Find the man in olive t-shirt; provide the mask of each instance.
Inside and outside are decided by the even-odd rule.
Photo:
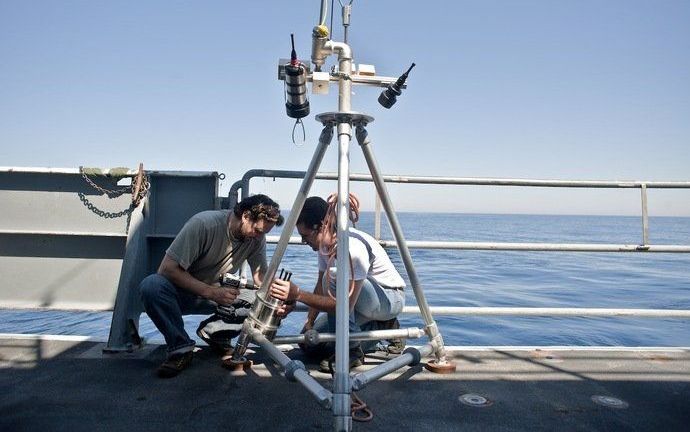
[[[229,306],[234,303],[240,293],[238,289],[220,286],[219,281],[224,273],[235,273],[240,269],[244,261],[248,262],[255,284],[260,284],[267,268],[265,235],[276,225],[281,226],[283,221],[278,204],[265,195],[257,195],[241,200],[232,210],[205,211],[194,215],[183,227],[167,250],[156,274],[149,275],[141,282],[139,287],[145,310],[165,339],[168,353],[167,360],[157,369],[160,377],[173,377],[187,367],[192,359],[195,342],[189,337],[184,328],[183,314],[193,311],[210,313],[214,312],[217,305]]]

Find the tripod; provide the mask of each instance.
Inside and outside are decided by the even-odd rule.
[[[332,408],[338,430],[349,430],[350,419],[350,391],[361,389],[370,382],[404,366],[420,363],[422,356],[433,354],[436,358],[426,364],[427,369],[441,373],[453,372],[456,366],[447,359],[442,337],[430,311],[397,217],[373,152],[366,125],[374,120],[371,116],[358,113],[329,112],[315,116],[323,125],[318,145],[313,156],[283,230],[256,301],[236,346],[234,360],[244,362],[242,357],[250,338],[265,348],[271,356],[275,354],[280,358],[279,363],[286,369],[286,377],[303,383],[327,408]],[[336,287],[348,286],[350,278],[348,261],[349,251],[348,224],[349,199],[349,145],[353,128],[389,221],[425,324],[425,330],[430,342],[420,349],[408,348],[404,354],[369,371],[355,375],[350,379],[348,368],[349,348],[349,312],[348,289],[336,289],[336,337],[334,391],[332,396],[310,377],[302,364],[275,353],[276,349],[269,341],[275,334],[280,320],[274,315],[281,302],[268,294],[268,289],[283,256],[295,225],[333,135],[333,130],[337,125],[339,141],[338,200],[337,214],[338,230]]]
[[[452,373],[456,365],[447,359],[442,336],[431,314],[394,209],[372,150],[366,126],[373,121],[373,117],[351,111],[351,88],[354,81],[360,84],[403,86],[404,78],[396,80],[384,77],[374,77],[364,80],[352,72],[352,51],[349,44],[328,39],[328,30],[322,25],[314,28],[312,35],[312,61],[319,71],[329,55],[338,54],[338,111],[320,114],[315,117],[323,125],[318,144],[294,202],[252,308],[234,350],[232,361],[236,366],[245,367],[248,362],[243,356],[250,341],[257,343],[283,368],[287,379],[300,382],[324,407],[332,410],[335,421],[335,431],[351,431],[352,419],[350,408],[351,392],[402,367],[420,363],[422,357],[433,354],[436,358],[426,364],[427,369],[440,373]],[[366,161],[387,216],[425,324],[424,330],[430,341],[419,349],[409,348],[401,355],[362,373],[349,376],[349,303],[348,288],[350,279],[348,218],[349,210],[349,183],[350,179],[349,150],[353,129]],[[311,376],[301,362],[289,358],[271,343],[281,322],[276,313],[282,302],[270,296],[268,292],[287,247],[289,240],[327,149],[332,140],[335,128],[338,138],[338,162],[337,243],[335,365],[333,393],[326,389]],[[386,100],[390,108],[400,88],[394,87],[392,95]],[[325,22],[323,8],[321,23]]]

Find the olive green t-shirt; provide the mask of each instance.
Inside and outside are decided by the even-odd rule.
[[[254,238],[236,239],[229,230],[228,218],[231,210],[214,210],[198,213],[188,220],[165,253],[176,261],[179,265],[200,281],[209,284],[217,283],[224,273],[237,273],[244,261],[248,262],[253,275],[257,270],[264,274],[267,267],[266,252],[266,243],[264,235]]]

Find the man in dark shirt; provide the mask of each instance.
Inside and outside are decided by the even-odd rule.
[[[215,210],[198,213],[187,222],[167,250],[156,274],[149,275],[141,282],[139,287],[145,310],[165,339],[167,346],[167,359],[158,369],[158,376],[167,378],[175,376],[191,364],[195,343],[185,331],[182,315],[191,311],[213,313],[218,305],[229,306],[238,299],[240,292],[237,288],[219,286],[220,278],[226,273],[235,273],[239,271],[244,261],[248,262],[255,284],[260,284],[267,268],[265,235],[275,226],[281,226],[283,221],[278,204],[265,195],[256,195],[240,201],[232,210]]]

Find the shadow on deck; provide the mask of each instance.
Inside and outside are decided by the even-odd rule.
[[[686,430],[690,421],[690,352],[680,349],[640,350],[525,350],[496,348],[483,350],[471,349],[453,352],[458,368],[454,375],[435,375],[419,366],[403,369],[357,392],[374,412],[374,419],[367,423],[354,423],[353,429],[378,431],[593,430],[677,431]],[[87,341],[22,337],[0,338],[0,430],[5,431],[185,431],[189,430],[286,431],[332,430],[333,421],[330,411],[323,409],[299,384],[286,381],[277,367],[258,353],[251,354],[255,364],[248,372],[232,373],[220,367],[220,359],[205,348],[198,352],[191,368],[174,379],[162,380],[155,376],[155,369],[165,356],[162,347],[153,345],[133,354],[102,355],[103,344]],[[461,403],[460,396],[475,393],[489,400],[489,406],[475,407]],[[609,407],[596,404],[592,396],[616,397],[624,402],[623,407]],[[320,373],[314,364],[308,365],[313,376],[330,388],[330,375]],[[386,355],[375,353],[367,357],[365,368],[378,363]],[[288,355],[298,357],[300,353],[294,349]]]

